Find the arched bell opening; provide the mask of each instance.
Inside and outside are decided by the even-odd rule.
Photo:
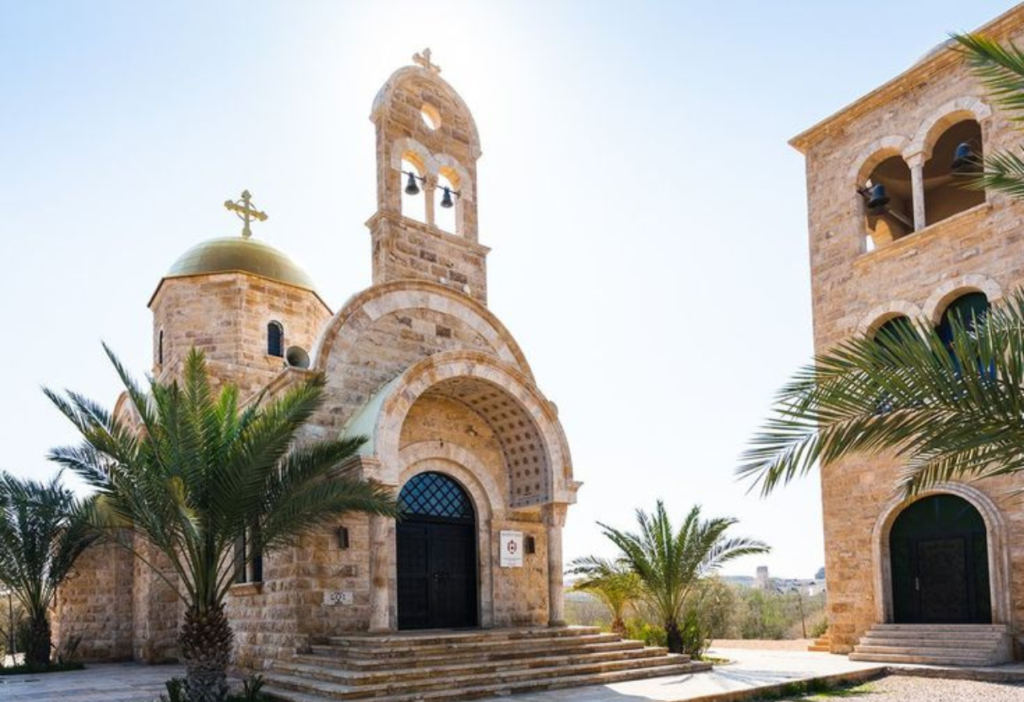
[[[920,624],[980,624],[993,622],[989,561],[988,530],[982,514],[967,499],[951,494],[935,494],[916,501],[901,511],[893,522],[889,536],[889,550],[891,573],[892,622],[897,623]]]
[[[880,162],[872,171],[867,181],[860,190],[864,203],[865,223],[867,232],[866,247],[869,251],[911,234],[915,229],[913,217],[913,187],[911,171],[901,155],[892,155]]]
[[[452,169],[448,167],[442,167],[438,172],[436,189],[434,194],[435,200],[435,225],[440,229],[451,234],[460,234],[461,230],[459,214],[461,210],[459,183],[458,174]]]
[[[423,223],[427,223],[427,210],[424,192],[425,186],[425,165],[417,154],[410,152],[403,155],[401,161],[401,181],[402,185],[401,198],[401,216]]]
[[[925,203],[926,221],[929,225],[934,224],[985,202],[986,198],[985,191],[967,188],[970,177],[980,172],[983,155],[981,126],[975,119],[967,119],[954,124],[944,131],[934,144],[931,158],[925,163],[923,173],[923,186]]]

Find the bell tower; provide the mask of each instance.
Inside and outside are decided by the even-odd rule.
[[[486,304],[486,256],[489,249],[479,243],[476,199],[476,163],[481,153],[476,125],[466,104],[450,85],[440,77],[441,68],[432,62],[429,48],[413,56],[414,65],[401,68],[388,79],[375,98],[371,115],[376,131],[378,212],[367,222],[372,238],[374,284],[411,279],[435,281]]]

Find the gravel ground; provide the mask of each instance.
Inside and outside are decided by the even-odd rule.
[[[800,702],[820,701],[824,702],[836,699],[859,699],[865,702],[1021,702],[1024,698],[1024,684],[1012,684],[900,676],[890,676],[861,686],[828,694],[801,698]],[[798,702],[796,699],[785,702]]]

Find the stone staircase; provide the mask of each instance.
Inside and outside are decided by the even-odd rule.
[[[831,637],[829,632],[827,632],[821,636],[815,639],[811,645],[809,645],[807,650],[811,652],[831,652]]]
[[[332,637],[324,644],[311,646],[312,650],[277,663],[264,676],[267,693],[277,699],[292,702],[325,702],[329,700],[374,700],[378,702],[406,702],[436,700],[467,700],[523,692],[564,688],[705,671],[710,664],[691,662],[689,657],[677,655],[589,627],[510,629],[377,635],[355,635]]]
[[[858,661],[934,665],[971,666],[984,666],[995,665],[1012,660],[1012,643],[1008,628],[1004,625],[934,625],[880,624],[874,626],[861,640],[849,656],[850,660]]]

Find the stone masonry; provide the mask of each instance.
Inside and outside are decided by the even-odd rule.
[[[948,303],[966,292],[984,292],[993,304],[1024,283],[1024,204],[990,192],[985,201],[934,223],[926,223],[921,174],[935,144],[948,127],[967,119],[979,123],[985,152],[1019,147],[1023,133],[991,105],[955,50],[946,43],[905,72],[791,141],[806,156],[815,346],[822,351],[857,333],[871,333],[893,316],[923,317],[937,324]],[[890,621],[887,531],[902,506],[894,493],[899,465],[891,459],[860,456],[822,467],[822,489],[832,652],[847,653],[873,624]],[[937,490],[962,496],[977,507],[987,520],[993,623],[1006,624],[1016,633],[1024,620],[1024,507],[1007,494],[1024,486],[1022,479],[1001,479]],[[900,156],[914,172],[916,231],[891,241],[880,241],[869,251],[864,200],[858,193],[879,163],[892,156]],[[1024,7],[1016,7],[980,30],[999,41],[1024,41]]]
[[[396,70],[381,89],[371,108],[377,143],[378,212],[367,222],[372,242],[373,286],[354,295],[333,315],[303,272],[284,253],[248,239],[214,240],[192,248],[174,265],[152,295],[154,374],[163,380],[178,377],[188,350],[203,349],[217,381],[237,383],[250,401],[264,391],[273,396],[319,372],[326,377],[326,403],[305,431],[306,440],[341,434],[368,438],[359,458],[338,471],[380,482],[397,491],[420,472],[440,473],[455,481],[472,501],[475,514],[477,623],[481,628],[562,624],[562,526],[578,487],[555,405],[544,397],[517,342],[486,305],[486,248],[478,240],[476,161],[481,152],[475,122],[462,99],[428,62]],[[363,631],[392,631],[398,627],[396,524],[385,518],[347,515],[334,528],[305,536],[296,547],[264,555],[263,580],[237,583],[229,595],[228,612],[236,637],[236,664],[245,669],[262,669],[332,635]],[[90,551],[78,566],[79,574],[62,589],[57,610],[58,639],[82,636],[88,660],[135,659],[152,663],[173,658],[182,612],[169,571],[160,577],[110,544]],[[426,221],[417,221],[402,211],[405,162],[414,164],[425,201]],[[520,567],[501,567],[500,532],[519,532],[532,546]],[[452,189],[455,231],[444,231],[435,224],[434,202],[443,181]],[[280,324],[284,347],[308,354],[308,367],[269,353],[268,328]],[[122,396],[117,412],[129,420],[133,410]],[[340,542],[337,527],[347,529],[348,547]]]

